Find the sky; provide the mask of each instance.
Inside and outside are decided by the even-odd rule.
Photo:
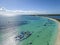
[[[31,11],[39,11],[44,13],[45,12],[51,14],[60,14],[60,0],[0,0],[0,8],[4,7],[5,8],[9,10],[19,10],[28,11],[26,10]]]

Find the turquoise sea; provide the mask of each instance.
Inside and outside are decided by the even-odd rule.
[[[1,27],[0,30],[0,45],[54,45],[56,40],[58,29],[58,23],[54,22],[56,21],[51,20],[46,17],[40,16],[21,16],[19,17],[20,16],[13,18],[7,18],[10,20],[6,20],[5,24],[4,23],[5,29],[2,25],[2,27],[0,26]],[[1,22],[3,22],[2,20]],[[6,23],[7,25],[5,25]],[[3,18],[3,20],[4,20],[4,19]],[[8,21],[8,24],[7,23]]]

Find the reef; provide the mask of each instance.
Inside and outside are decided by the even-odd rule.
[[[18,40],[22,41],[26,39],[32,35],[32,32],[28,31],[22,31],[22,33],[21,31],[19,35],[14,38],[17,40]]]

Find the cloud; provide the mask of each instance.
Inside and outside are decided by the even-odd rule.
[[[30,10],[24,11],[26,10],[9,10],[4,8],[0,8],[0,15],[10,16],[21,15],[28,15],[32,14],[30,15],[42,14],[47,14],[47,11],[42,11]]]

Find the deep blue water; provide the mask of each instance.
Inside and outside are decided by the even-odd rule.
[[[37,16],[39,17],[28,15],[30,16],[24,15],[26,16],[22,15],[24,16],[17,15],[17,16],[10,17],[4,16],[0,16],[0,30],[2,26],[3,27],[14,26],[18,26],[28,24],[30,23],[29,20],[39,20],[41,18],[37,18],[42,16]],[[56,16],[58,15],[54,16],[49,16],[47,17],[58,19],[60,19],[60,16]]]

